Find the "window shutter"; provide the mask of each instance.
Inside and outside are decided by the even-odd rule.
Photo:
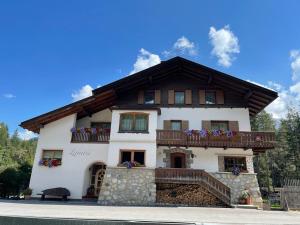
[[[202,129],[212,130],[211,129],[211,121],[208,121],[202,120]]]
[[[205,104],[205,90],[199,90],[199,104]]]
[[[138,104],[144,104],[144,91],[142,90],[141,89],[138,93]]]
[[[189,121],[187,120],[183,120],[182,123],[182,130],[186,130],[189,129]]]
[[[185,90],[185,104],[192,104],[192,90]]]
[[[218,168],[219,172],[224,172],[225,170],[224,160],[224,156],[218,156]]]
[[[159,90],[155,90],[155,101],[154,99],[155,104],[160,104],[161,102],[161,91]]]
[[[229,121],[229,130],[234,131],[239,131],[239,125],[238,121]]]
[[[217,90],[216,93],[216,100],[217,104],[224,104],[224,92],[221,90]]]
[[[171,130],[171,121],[169,120],[164,120],[164,130]]]
[[[173,98],[175,98],[174,94],[174,90],[169,90],[168,93],[168,104],[174,104],[175,99]]]

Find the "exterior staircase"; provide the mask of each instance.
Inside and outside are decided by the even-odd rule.
[[[157,168],[155,171],[155,181],[157,185],[164,184],[171,184],[194,185],[198,185],[200,186],[227,206],[231,206],[230,188],[211,175],[205,171],[196,169],[170,168]]]

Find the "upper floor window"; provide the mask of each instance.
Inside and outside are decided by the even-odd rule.
[[[205,103],[208,104],[216,104],[216,92],[214,91],[206,91],[205,94]]]
[[[175,91],[175,104],[184,104],[185,102],[185,92],[181,91]]]
[[[247,172],[246,159],[245,157],[224,157],[224,166],[225,172],[232,172],[232,171],[234,167],[238,167],[239,168],[241,172]]]
[[[110,130],[111,126],[111,123],[109,122],[91,122],[91,128],[97,128],[105,130]]]
[[[120,126],[119,131],[122,132],[148,132],[148,114],[142,113],[124,113],[120,115]]]
[[[228,121],[211,121],[211,129],[214,130],[221,130],[225,131],[229,130],[229,125]]]
[[[171,121],[171,129],[173,130],[177,130],[178,131],[182,130],[182,122],[180,121]]]
[[[147,90],[149,91],[145,91],[144,98],[144,103],[147,104],[154,104],[155,102],[155,91],[151,90]]]

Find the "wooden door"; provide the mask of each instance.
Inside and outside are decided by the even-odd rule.
[[[104,178],[106,166],[104,165],[96,172],[95,179],[95,186],[94,184],[95,190],[95,196],[98,196],[99,195],[102,184]]]
[[[171,168],[186,168],[186,155],[183,153],[171,153]]]

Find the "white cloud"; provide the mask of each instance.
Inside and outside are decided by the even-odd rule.
[[[135,68],[129,73],[132,74],[133,74],[158,64],[161,62],[159,55],[153,54],[146,50],[142,48],[140,51],[139,56],[138,54],[137,59],[133,66]]]
[[[81,88],[80,89],[73,92],[71,96],[72,96],[73,101],[77,101],[90,96],[92,95],[92,91],[93,89],[90,85],[86,84],[88,85],[85,85]]]
[[[169,57],[177,55],[187,55],[194,56],[198,55],[198,50],[194,42],[191,41],[187,38],[183,36],[182,37],[177,39],[177,40],[173,45],[171,49],[172,50],[166,50],[162,53],[165,57]]]
[[[300,102],[300,82],[299,82],[291,86],[290,87],[290,92],[296,95],[297,100],[299,100]]]
[[[290,59],[292,60],[291,64],[292,74],[292,80],[295,81],[299,79],[300,79],[300,50],[291,50],[290,53]]]
[[[18,135],[20,139],[25,140],[29,140],[33,138],[37,137],[37,135],[31,131],[30,131],[26,129],[25,130],[19,131],[18,130]]]
[[[5,93],[7,94],[3,94],[3,97],[10,99],[12,98],[16,98],[16,96],[10,93]]]
[[[223,66],[226,67],[230,67],[234,59],[234,54],[236,54],[240,52],[239,44],[239,40],[238,39],[230,29],[229,25],[225,26],[225,27],[218,30],[217,31],[215,27],[210,27],[209,36],[210,42],[213,47],[211,54],[217,57],[218,59],[218,63]]]

